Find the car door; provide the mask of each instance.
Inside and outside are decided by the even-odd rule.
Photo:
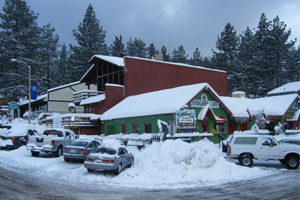
[[[278,145],[269,137],[262,137],[261,141],[260,139],[261,150],[260,154],[260,158],[267,159],[273,159],[278,157],[279,149]]]

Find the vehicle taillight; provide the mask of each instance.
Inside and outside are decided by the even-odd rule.
[[[86,160],[89,161],[90,160],[94,160],[92,158],[86,157],[85,161]]]
[[[27,143],[29,143],[29,137],[27,137]]]
[[[113,160],[102,160],[102,162],[113,163],[115,161]]]
[[[15,143],[16,139],[15,137],[12,137],[12,143]]]
[[[231,147],[229,147],[228,153],[231,154]]]
[[[64,152],[66,152],[66,148],[64,146],[63,151]]]
[[[51,140],[51,145],[54,145],[55,141],[56,140]]]
[[[82,154],[86,154],[87,152],[85,148],[81,149]]]

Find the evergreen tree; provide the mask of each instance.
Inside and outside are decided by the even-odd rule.
[[[173,62],[182,63],[187,63],[188,54],[187,56],[186,53],[184,49],[183,45],[180,45],[178,48],[173,50],[172,55],[172,60]]]
[[[158,52],[155,47],[153,43],[151,43],[147,49],[147,57],[151,59],[154,58],[155,58],[156,55],[158,55]]]
[[[233,26],[229,23],[227,23],[225,27],[224,31],[221,32],[221,36],[218,36],[218,38],[216,44],[216,48],[217,48],[219,52],[212,51],[216,59],[216,63],[219,68],[223,70],[227,71],[228,86],[228,90],[229,94],[235,90],[239,90],[241,86],[241,82],[240,78],[241,70],[238,66],[237,59],[238,52],[239,38]]]
[[[100,25],[93,8],[91,4],[89,4],[84,17],[83,22],[79,24],[77,31],[73,29],[73,34],[79,46],[70,45],[70,59],[71,65],[75,68],[76,72],[73,76],[74,77],[73,81],[77,80],[89,69],[90,65],[88,62],[92,56],[96,54],[100,54],[107,55],[108,53],[107,47],[105,43],[105,39],[106,33]]]
[[[256,72],[257,68],[255,58],[255,41],[254,34],[248,26],[247,28],[240,37],[241,43],[240,41],[239,52],[238,57],[240,66],[242,71],[241,82],[242,90],[245,91],[248,96],[251,97],[255,96],[257,88],[256,89],[257,83]]]
[[[118,38],[116,35],[114,42],[113,40],[113,44],[111,44],[110,49],[110,53],[112,56],[121,57],[125,56],[125,52],[124,45],[122,41],[122,37],[121,34]]]
[[[54,86],[56,86],[56,76],[55,72],[57,71],[57,60],[58,54],[57,50],[59,38],[58,34],[54,34],[55,30],[53,27],[52,29],[50,23],[42,28],[41,37],[41,45],[39,49],[40,54],[39,55],[39,59],[41,64],[37,72],[38,73],[40,73],[39,78],[39,92],[40,90],[43,94],[44,93],[49,89]]]
[[[126,52],[127,55],[132,56],[144,58],[146,58],[146,45],[141,39],[135,38],[133,41],[131,37],[127,43]]]
[[[197,47],[193,54],[193,56],[190,61],[191,64],[197,66],[201,66],[203,63],[203,59],[201,53]]]
[[[72,82],[72,73],[69,62],[69,57],[66,45],[64,44],[63,44],[59,55],[57,71],[57,85],[63,85]]]
[[[0,15],[0,40],[1,60],[0,64],[1,72],[1,78],[0,83],[1,85],[0,94],[11,100],[16,100],[28,95],[28,70],[27,65],[31,66],[32,81],[37,80],[35,72],[39,66],[38,59],[39,54],[38,49],[40,45],[40,38],[41,28],[38,27],[37,22],[38,15],[33,12],[30,9],[23,0],[5,0],[5,4],[3,7],[3,11]],[[11,61],[12,57],[24,63],[12,63]]]
[[[161,48],[161,53],[163,56],[163,60],[166,61],[170,61],[170,55],[171,54],[167,53],[167,48],[163,45]]]

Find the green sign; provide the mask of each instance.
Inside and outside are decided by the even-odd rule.
[[[190,110],[186,109],[184,110],[180,110],[176,111],[176,128],[183,129],[188,129],[195,128],[196,126],[196,115],[195,110]]]

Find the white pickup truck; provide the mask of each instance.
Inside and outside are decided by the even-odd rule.
[[[78,138],[79,137],[75,135],[73,131],[66,129],[50,128],[52,129],[46,129],[43,134],[44,135],[39,135],[29,136],[27,142],[27,149],[31,151],[32,156],[39,156],[39,152],[44,152],[48,153],[49,152],[54,153],[54,155],[58,157],[62,155],[63,153],[63,148],[67,146],[66,145],[70,144],[73,140]]]
[[[284,164],[290,169],[296,169],[299,167],[300,151],[300,145],[292,144],[278,143],[272,136],[268,135],[243,134],[242,134],[234,134],[231,139],[228,143],[228,148],[227,155],[229,158],[238,159],[241,165],[250,167],[253,163],[253,159],[260,160],[279,160],[283,164]]]

